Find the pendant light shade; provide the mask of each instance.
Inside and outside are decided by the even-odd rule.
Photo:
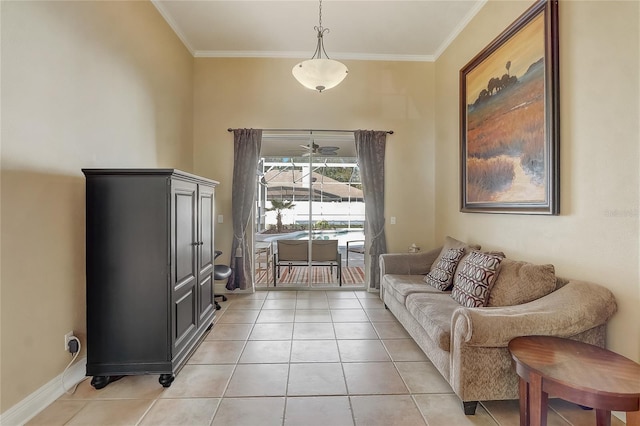
[[[304,86],[308,88],[319,92],[333,88],[343,81],[347,75],[348,71],[347,67],[339,61],[329,59],[315,58],[298,63],[292,70],[293,76]]]
[[[348,70],[346,66],[340,62],[335,60],[329,59],[324,48],[323,39],[324,34],[329,32],[329,28],[322,28],[322,0],[320,0],[319,13],[319,26],[313,27],[317,32],[317,45],[315,53],[311,59],[301,62],[295,65],[292,70],[293,75],[299,83],[308,88],[320,92],[333,88],[342,82],[348,74]],[[322,57],[323,52],[325,57]]]

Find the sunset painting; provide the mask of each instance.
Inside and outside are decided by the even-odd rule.
[[[546,128],[547,118],[545,46],[545,13],[538,13],[495,50],[463,69],[464,107],[464,133],[462,143],[463,152],[464,182],[463,207],[479,203],[484,205],[494,203],[501,205],[512,203],[521,204],[544,204],[548,201],[549,157]]]

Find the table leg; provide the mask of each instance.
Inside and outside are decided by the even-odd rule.
[[[530,374],[529,389],[529,402],[530,424],[532,426],[547,426],[547,410],[548,394],[542,390],[542,376],[535,374]]]
[[[629,426],[640,426],[640,411],[635,411],[633,412],[627,412],[626,415],[626,425]]]
[[[530,426],[529,393],[529,386],[527,382],[523,378],[519,378],[519,397],[520,419],[520,426]]]
[[[599,426],[611,426],[611,413],[609,410],[601,409],[596,409],[596,425]]]

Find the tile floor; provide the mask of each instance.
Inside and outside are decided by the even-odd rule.
[[[214,327],[169,388],[165,389],[158,384],[158,375],[126,377],[96,392],[87,380],[82,382],[73,395],[64,395],[30,421],[28,425],[201,425],[266,426],[409,425],[449,426],[454,425],[519,425],[518,401],[492,401],[479,404],[475,416],[464,416],[460,402],[449,386],[376,295],[362,291],[271,291],[245,295],[232,295],[217,314]],[[548,418],[549,426],[595,425],[595,414],[560,400],[551,400]],[[612,425],[623,425],[618,419],[613,418]]]

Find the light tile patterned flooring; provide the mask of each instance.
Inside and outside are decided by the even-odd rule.
[[[158,375],[126,377],[98,391],[92,388],[88,380],[82,381],[74,395],[61,397],[28,423],[34,425],[200,425],[267,426],[408,425],[450,426],[455,425],[519,425],[518,401],[496,401],[479,403],[475,416],[464,416],[460,402],[449,386],[389,311],[385,310],[377,295],[360,291],[272,291],[243,295],[231,295],[217,315],[214,327],[169,388],[163,389],[158,383]],[[595,425],[595,414],[560,400],[550,400],[549,426]],[[611,425],[623,425],[615,417]]]

